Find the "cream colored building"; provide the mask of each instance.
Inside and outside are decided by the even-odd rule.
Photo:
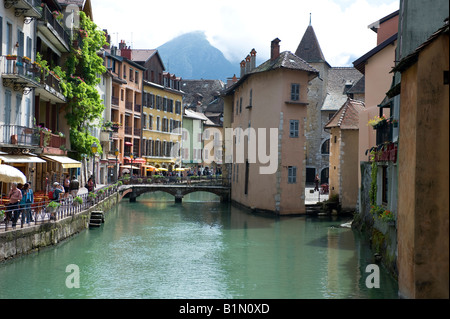
[[[225,109],[224,120],[226,150],[224,157],[228,167],[226,171],[231,180],[232,192],[232,201],[256,210],[275,212],[280,215],[305,214],[305,125],[308,102],[307,98],[308,82],[318,76],[318,71],[291,52],[280,52],[279,38],[271,42],[271,58],[259,66],[255,66],[256,53],[254,49],[242,64],[241,79],[224,92]],[[259,144],[258,151],[247,146]],[[234,132],[233,137],[228,134],[230,127]],[[244,153],[239,149],[244,144]],[[234,150],[230,157],[230,148]]]

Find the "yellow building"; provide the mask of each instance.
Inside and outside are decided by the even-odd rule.
[[[179,148],[181,142],[182,114],[182,104],[183,94],[180,90],[180,84],[181,78],[176,78],[174,75],[164,72],[162,77],[163,81],[162,85],[160,84],[144,80],[143,105],[143,112],[142,121],[143,125],[142,140],[142,155],[147,161],[146,175],[153,171],[153,167],[166,169],[172,171],[181,166],[181,160]]]

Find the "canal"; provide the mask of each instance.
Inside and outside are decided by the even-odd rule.
[[[308,217],[279,218],[272,216],[258,216],[230,205],[219,203],[216,196],[205,193],[197,193],[186,196],[182,204],[175,204],[172,196],[162,193],[142,195],[135,204],[124,200],[107,214],[105,224],[99,229],[88,230],[58,245],[27,256],[0,264],[0,298],[54,298],[84,299],[88,298],[203,299],[332,299],[363,298],[390,299],[397,298],[398,284],[380,267],[380,288],[368,289],[366,285],[366,266],[372,263],[372,253],[362,238],[351,230],[338,227],[349,219]],[[79,271],[79,288],[68,289],[65,281],[71,274],[68,265],[76,265]]]

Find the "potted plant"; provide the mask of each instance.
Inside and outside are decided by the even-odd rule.
[[[385,115],[381,116],[375,116],[373,119],[369,120],[368,125],[372,126],[375,129],[380,126],[386,123],[387,121],[387,119]]]
[[[16,60],[17,58],[17,56],[15,55],[7,55],[6,58],[8,60]]]
[[[61,205],[60,203],[53,201],[49,203],[46,208],[47,210],[50,214],[50,220],[56,220],[55,214],[58,209]]]
[[[5,216],[5,211],[4,210],[0,210],[0,222],[1,224],[4,220]]]
[[[82,205],[83,201],[83,199],[79,196],[78,196],[74,198],[73,203],[76,207],[77,206]]]

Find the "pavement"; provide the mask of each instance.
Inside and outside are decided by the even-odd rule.
[[[329,194],[319,194],[318,190],[314,192],[314,187],[308,187],[308,185],[305,189],[305,204],[308,205],[313,205],[318,203],[319,202],[323,202],[329,199]]]

